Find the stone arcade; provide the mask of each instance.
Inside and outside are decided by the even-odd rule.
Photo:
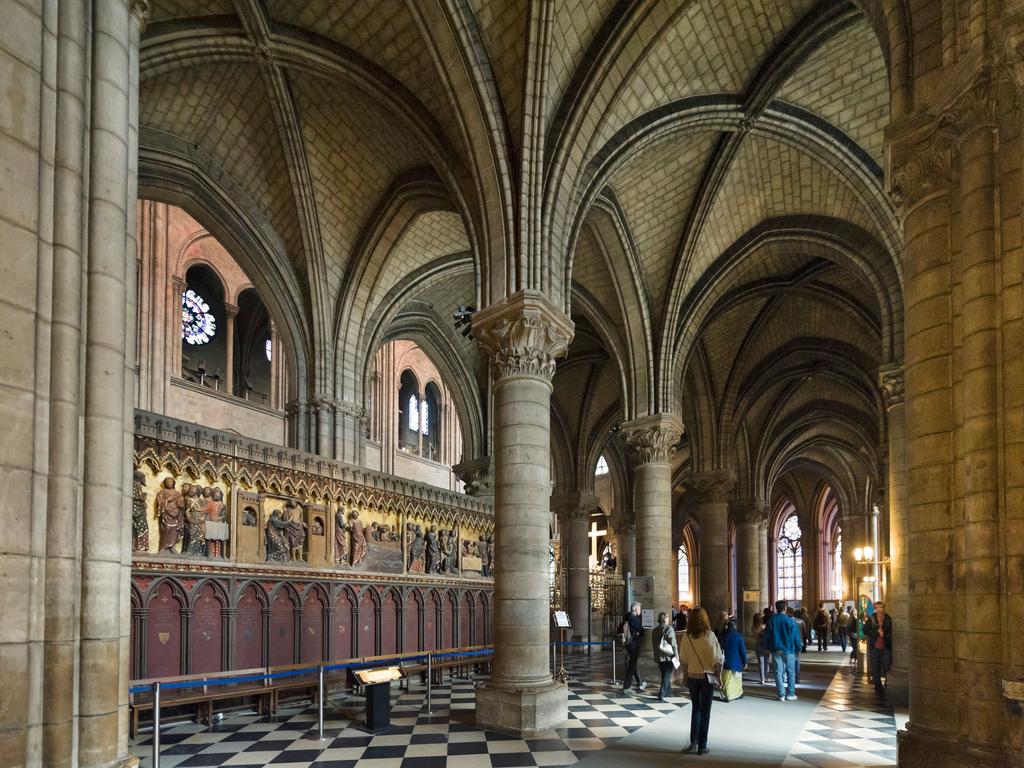
[[[551,609],[566,609],[579,643],[609,637],[624,606],[625,574],[642,576],[654,614],[685,604],[736,614],[743,631],[770,601],[837,607],[882,596],[897,630],[880,718],[900,712],[899,766],[1024,765],[1024,145],[1024,2],[945,0],[377,0],[2,0],[0,18],[0,361],[0,481],[7,511],[0,529],[0,766],[130,766],[145,750],[129,734],[130,680],[492,644],[494,661],[471,689],[475,733],[504,732],[541,755],[535,737],[563,745],[562,765],[606,743],[573,746],[584,676],[571,662],[568,685],[553,675]],[[736,739],[756,730],[751,698],[727,711]],[[862,678],[840,669],[821,703],[855,695]]]

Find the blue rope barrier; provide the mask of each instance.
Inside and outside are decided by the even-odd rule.
[[[612,642],[608,641],[555,641],[554,645],[571,646],[610,646]]]
[[[256,682],[302,675],[317,674],[318,666],[279,672],[238,677],[170,682],[161,682],[161,689],[166,690]],[[458,653],[439,654],[435,653],[404,656],[386,660],[362,662],[354,662],[328,665],[324,665],[324,671],[335,671],[348,668],[359,669],[377,666],[383,663],[389,664],[423,660],[430,656],[435,659],[492,655],[494,650],[483,650]],[[133,694],[151,691],[152,685],[129,687],[129,693]]]

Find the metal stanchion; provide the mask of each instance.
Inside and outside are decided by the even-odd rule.
[[[612,678],[613,682],[617,682],[616,663],[616,639],[614,634],[611,639],[612,659]]]
[[[588,643],[587,648],[587,655],[592,656],[592,647],[590,643],[592,640],[592,616],[593,604],[592,587],[588,577],[588,606],[589,606],[587,614],[587,638]]]
[[[318,667],[318,737],[320,741],[324,741],[324,667],[321,663]]]
[[[432,705],[431,701],[432,695],[432,655],[428,651],[427,658],[427,689],[425,707],[426,705],[426,714],[432,715]]]
[[[153,702],[154,706],[153,713],[153,733],[152,752],[153,768],[159,768],[160,762],[160,702],[161,686],[160,681],[153,683]]]

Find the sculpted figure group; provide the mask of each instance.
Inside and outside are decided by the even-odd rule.
[[[166,477],[155,498],[154,515],[159,524],[159,552],[179,554],[195,557],[226,558],[225,543],[230,539],[226,507],[223,500],[223,491],[216,487],[206,487],[184,481],[179,492],[174,477]],[[133,548],[137,551],[149,551],[148,521],[146,513],[145,475],[135,471],[133,495]]]
[[[297,503],[293,500],[287,500],[283,510],[274,510],[268,519],[264,533],[265,537],[265,561],[270,562],[305,562],[304,548],[306,536],[306,525],[301,519],[301,512]]]

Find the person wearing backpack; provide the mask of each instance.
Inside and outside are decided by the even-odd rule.
[[[641,680],[638,673],[638,659],[640,651],[640,640],[644,633],[641,616],[641,602],[634,601],[630,606],[630,610],[623,619],[621,634],[627,655],[627,660],[625,676],[623,683],[623,693],[629,692],[631,683],[635,680],[636,691],[641,691],[647,687],[647,682]]]
[[[828,651],[829,637],[828,639],[829,623],[828,614],[824,611],[824,602],[819,602],[817,610],[815,614],[813,623],[817,639],[818,652]]]

